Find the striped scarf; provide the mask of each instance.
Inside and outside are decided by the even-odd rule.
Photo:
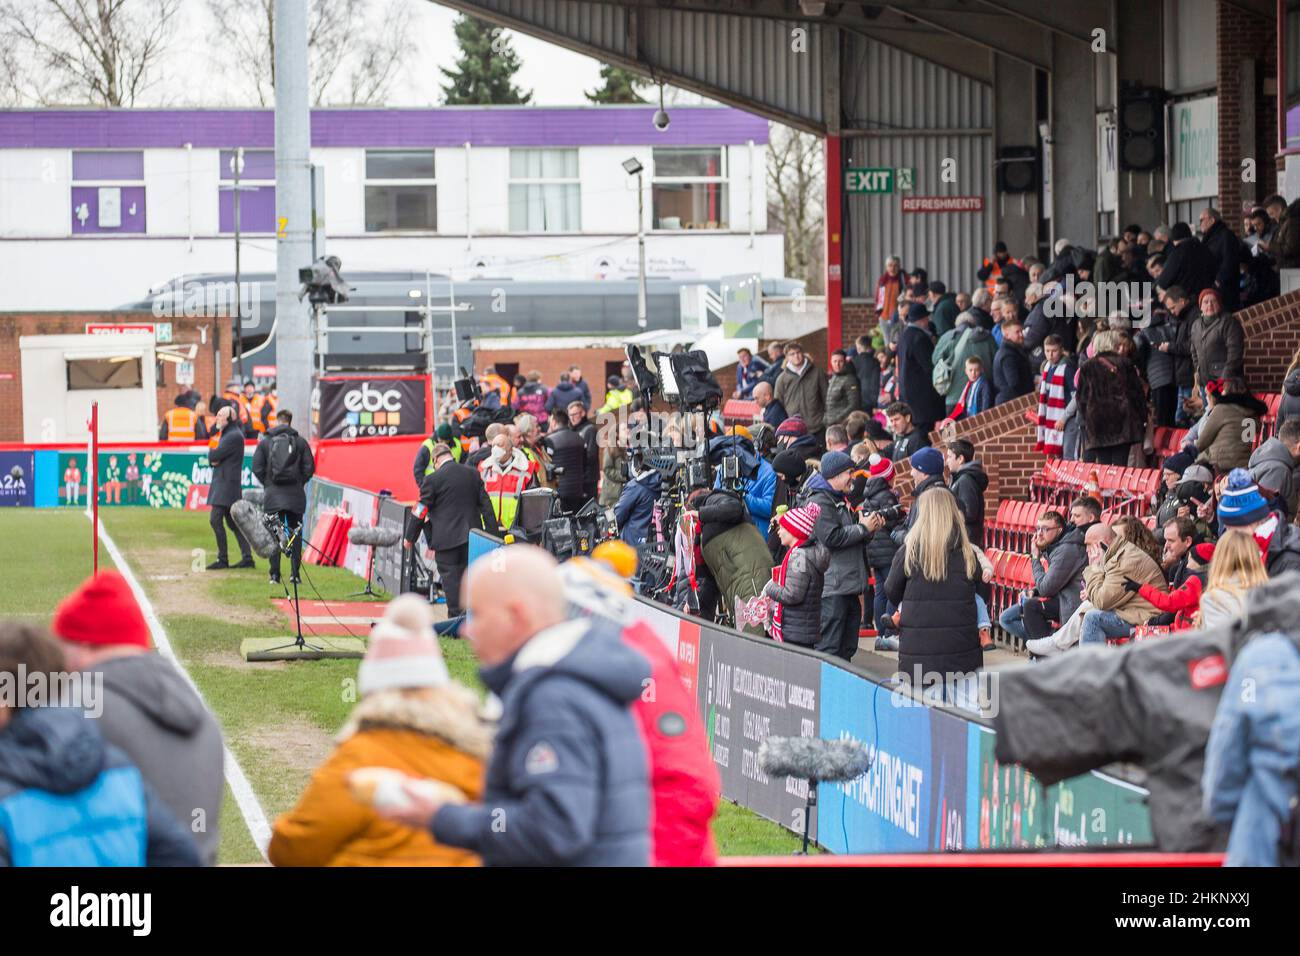
[[[778,642],[784,642],[783,635],[783,604],[774,601],[770,625],[770,632],[774,640]],[[789,548],[780,565],[773,568],[772,576],[773,580],[779,587],[785,587],[787,567],[791,557],[799,544],[795,547]]]
[[[1039,387],[1038,420],[1036,449],[1051,457],[1061,457],[1063,450],[1063,419],[1067,403],[1065,397],[1065,382],[1066,364],[1062,362],[1048,368],[1043,374]]]

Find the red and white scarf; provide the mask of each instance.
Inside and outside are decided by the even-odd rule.
[[[1040,383],[1037,419],[1037,440],[1035,448],[1050,457],[1061,457],[1063,450],[1063,422],[1066,405],[1065,386],[1066,363],[1062,362],[1046,368]]]
[[[776,642],[783,642],[783,605],[778,601],[772,601],[773,606],[770,624],[770,634]],[[787,568],[789,562],[800,542],[796,547],[789,548],[781,564],[773,568],[772,576],[775,583],[780,587],[785,587]]]

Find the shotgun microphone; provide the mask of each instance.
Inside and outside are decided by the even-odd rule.
[[[242,499],[260,509],[264,506],[265,491],[261,488],[250,488],[242,491]]]
[[[261,509],[248,501],[242,499],[233,504],[230,510],[231,517],[255,553],[260,557],[268,559],[280,552],[280,546],[275,537],[266,526]]]

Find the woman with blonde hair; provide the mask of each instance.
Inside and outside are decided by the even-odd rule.
[[[927,675],[939,675],[946,687],[957,674],[968,674],[981,668],[983,661],[979,631],[976,592],[982,576],[979,561],[967,535],[964,521],[955,497],[947,489],[935,487],[921,494],[911,507],[917,511],[916,520],[894,559],[884,587],[888,600],[899,608],[899,670],[916,685],[926,681]]]
[[[1201,628],[1208,629],[1231,623],[1243,613],[1248,592],[1266,581],[1268,577],[1257,542],[1251,532],[1234,528],[1226,531],[1216,544],[1210,565],[1207,584],[1200,603]]]

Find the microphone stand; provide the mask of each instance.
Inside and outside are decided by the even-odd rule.
[[[808,777],[803,823],[802,842],[801,849],[792,855],[807,856],[809,848],[812,812],[817,808],[817,797],[818,781]]]
[[[274,525],[274,519],[268,514],[267,519],[268,526],[274,527],[273,536],[282,555],[290,560],[292,593],[291,600],[294,608],[296,632],[295,641],[278,646],[262,649],[263,654],[291,649],[306,650],[324,653],[327,648],[307,642],[302,632],[300,605],[297,576],[292,573],[292,549],[294,536],[301,535],[302,525],[291,531],[285,526],[286,534],[282,537],[278,526]],[[313,547],[308,541],[308,547]],[[288,588],[285,596],[289,595]]]

